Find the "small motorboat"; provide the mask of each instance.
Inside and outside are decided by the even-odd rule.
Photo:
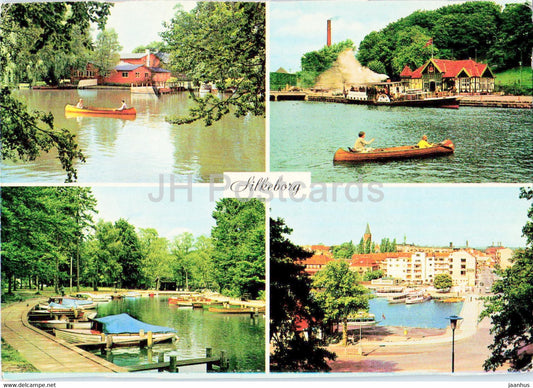
[[[383,161],[403,159],[430,157],[453,154],[455,147],[451,140],[444,140],[444,141],[427,148],[419,148],[416,146],[402,146],[396,147],[375,149],[368,152],[356,152],[339,148],[336,152],[333,159],[335,163],[340,162],[358,163],[363,162]]]
[[[55,336],[70,343],[99,343],[106,342],[108,336],[113,336],[112,341],[115,346],[129,346],[138,344],[147,339],[147,332],[153,333],[153,343],[158,343],[168,341],[172,341],[177,339],[176,330],[172,328],[153,325],[137,320],[127,314],[123,314],[113,315],[101,318],[93,318],[95,325],[92,329],[54,329]]]
[[[109,108],[98,108],[94,107],[78,108],[74,105],[67,104],[65,107],[65,114],[84,115],[94,115],[98,116],[102,115],[109,116],[136,116],[136,109],[133,107],[121,110],[117,109]]]

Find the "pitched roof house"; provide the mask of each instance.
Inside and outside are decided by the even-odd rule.
[[[165,83],[171,76],[171,72],[161,67],[166,57],[164,53],[150,53],[148,49],[143,53],[131,53],[121,54],[120,62],[103,81],[107,83],[129,85],[152,85],[164,87]]]
[[[471,59],[465,60],[453,60],[431,58],[425,64],[413,71],[406,65],[400,74],[402,81],[408,85],[408,89],[415,90],[421,90],[429,92],[452,91],[457,91],[461,93],[486,93],[494,91],[494,75],[487,64],[478,63]]]

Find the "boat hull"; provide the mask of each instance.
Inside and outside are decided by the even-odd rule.
[[[93,344],[106,342],[108,336],[112,336],[112,341],[115,346],[122,346],[137,345],[142,341],[146,341],[148,335],[130,334],[105,334],[94,330],[86,329],[55,329],[54,332],[55,336],[69,343],[76,344]],[[152,335],[153,343],[159,343],[168,341],[172,341],[176,337],[175,333],[156,333]]]
[[[65,114],[84,115],[95,115],[100,116],[98,115],[109,116],[136,116],[136,109],[132,107],[127,109],[120,110],[109,108],[94,108],[90,107],[86,108],[78,108],[75,106],[68,104],[65,107]]]
[[[221,307],[209,307],[208,310],[210,312],[224,314],[247,314],[264,313],[266,309],[262,308],[243,308]]]
[[[386,102],[375,102],[375,105],[382,106],[397,106],[420,107],[433,107],[440,108],[459,109],[459,103],[456,96],[449,96],[447,97],[440,97],[417,99],[406,99],[394,101]]]
[[[445,141],[434,146],[426,148],[418,148],[414,146],[404,146],[378,149],[368,152],[355,152],[347,151],[341,148],[337,150],[334,156],[334,162],[347,162],[352,163],[375,162],[406,159],[417,158],[421,158],[441,156],[453,154],[455,147],[450,140],[445,140]]]

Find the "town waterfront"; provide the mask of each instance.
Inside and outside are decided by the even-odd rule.
[[[408,183],[483,183],[488,182],[511,183],[531,181],[533,174],[533,115],[530,109],[511,109],[462,107],[457,110],[434,108],[382,107],[315,102],[294,101],[270,102],[271,171],[311,171],[313,182],[357,182]],[[435,158],[394,161],[383,163],[367,163],[356,165],[333,165],[333,155],[338,148],[352,147],[360,131],[366,131],[366,140],[375,139],[370,147],[377,148],[416,144],[425,133],[431,142],[439,142],[449,138],[455,145],[454,155]]]
[[[98,318],[114,314],[127,313],[139,320],[152,324],[176,328],[179,339],[175,344],[156,344],[150,353],[147,349],[132,348],[114,349],[104,357],[119,366],[126,366],[144,364],[151,362],[157,362],[157,354],[162,352],[166,354],[173,352],[179,360],[205,357],[206,348],[211,348],[214,356],[219,356],[221,351],[225,351],[229,361],[229,372],[265,372],[265,317],[261,314],[251,319],[249,314],[234,314],[230,315],[213,313],[203,309],[182,308],[168,304],[168,297],[158,296],[151,298],[146,297],[126,298],[98,305]],[[180,368],[180,372],[205,372],[205,365]],[[100,356],[100,350],[94,353]]]
[[[157,97],[153,95],[133,94],[128,90],[101,90],[19,90],[16,94],[23,99],[30,109],[53,113],[56,127],[69,129],[74,134],[86,158],[86,163],[77,163],[78,182],[129,182],[159,182],[159,174],[173,174],[176,181],[186,182],[191,176],[193,182],[209,182],[211,174],[221,174],[226,171],[263,171],[265,167],[265,118],[250,116],[235,118],[231,113],[207,128],[202,121],[184,125],[172,125],[165,121],[165,117],[175,115],[186,115],[192,103],[187,92]],[[66,176],[54,152],[44,153],[33,162],[20,162],[2,161],[2,183],[42,182],[51,183],[62,183]],[[81,116],[65,118],[64,108],[67,103],[75,104],[81,97],[86,106],[118,108],[122,99],[138,111],[134,119]]]

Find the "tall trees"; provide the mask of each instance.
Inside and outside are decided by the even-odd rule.
[[[213,261],[215,273],[215,278],[223,294],[231,296],[242,296],[249,293],[254,299],[265,291],[265,208],[264,203],[257,199],[243,200],[225,198],[217,202],[213,215],[216,225],[212,228],[211,235],[213,243]]]
[[[134,226],[121,218],[115,222],[114,226],[118,232],[118,238],[121,244],[121,248],[118,254],[117,260],[123,270],[120,276],[120,283],[123,288],[138,288],[142,283],[141,268],[142,258],[140,242]]]
[[[484,364],[485,370],[493,370],[506,363],[510,363],[512,370],[523,371],[532,370],[533,344],[533,209],[532,204],[527,214],[529,219],[522,230],[527,242],[526,248],[515,251],[512,266],[501,273],[501,278],[494,283],[493,288],[495,295],[487,298],[481,317],[490,317],[492,324],[491,332],[494,336],[494,342],[489,347],[491,354]],[[529,200],[533,200],[533,188],[521,189],[520,197]]]
[[[487,63],[492,67],[501,70],[517,66],[520,60],[525,64],[529,63],[533,42],[532,36],[533,32],[532,11],[528,4],[507,4],[502,12],[501,6],[489,1],[478,1],[449,5],[431,11],[417,11],[390,24],[381,30],[368,33],[360,44],[357,56],[362,65],[368,66],[372,63],[382,63],[390,77],[398,77],[404,66],[418,67],[433,55],[437,55],[443,59],[466,59],[470,58]],[[433,38],[433,47],[426,46],[429,38]]]
[[[316,332],[323,317],[323,312],[314,299],[311,293],[311,280],[297,261],[310,257],[311,253],[292,243],[287,237],[292,231],[281,219],[270,219],[270,339],[273,345],[273,351],[270,357],[271,371],[305,371],[322,372],[331,370],[326,361],[335,359],[336,355],[323,348],[316,336]]]
[[[54,285],[55,289],[59,290],[60,281],[66,280],[68,275],[61,268],[71,268],[73,259],[77,254],[80,240],[85,230],[92,222],[92,213],[94,213],[95,202],[89,189],[74,187],[4,187],[2,191],[2,268],[3,278],[8,280],[8,292],[12,291],[15,277],[28,277],[37,285],[44,282]]]
[[[332,252],[335,259],[349,259],[353,256],[352,255],[356,253],[357,248],[351,241],[347,242],[345,242],[338,246],[335,246],[331,248]]]
[[[355,313],[368,310],[369,291],[364,287],[360,285],[359,275],[355,272],[351,271],[347,262],[343,260],[336,260],[329,263],[313,277],[313,285],[316,290],[314,293],[317,300],[324,310],[326,319],[332,323],[341,321],[343,324],[343,343],[346,347],[347,342],[348,322],[348,317]]]
[[[143,258],[142,266],[137,270],[143,274],[146,281],[147,286],[156,290],[160,290],[161,281],[165,278],[171,278],[171,273],[172,257],[169,248],[169,243],[167,239],[159,236],[157,231],[154,228],[140,229],[140,243],[142,248]]]
[[[265,42],[265,4],[260,2],[199,2],[195,8],[189,12],[178,10],[171,22],[165,25],[166,30],[161,34],[170,51],[171,66],[174,71],[186,73],[196,84],[211,83],[221,92],[229,88],[235,88],[231,96],[220,99],[210,94],[202,99],[192,95],[197,104],[190,111],[188,117],[169,119],[173,123],[181,124],[203,119],[206,125],[210,125],[234,109],[234,114],[239,117],[249,113],[262,116],[265,114],[265,79],[266,69]]]
[[[53,149],[57,149],[60,161],[69,181],[76,179],[76,169],[74,164],[76,160],[84,161],[84,157],[73,136],[68,130],[55,128],[53,115],[42,112],[29,112],[25,105],[12,96],[7,84],[19,82],[30,77],[30,73],[42,67],[43,58],[48,64],[47,76],[50,82],[54,82],[64,73],[56,71],[67,62],[65,58],[74,51],[92,22],[97,22],[101,28],[105,24],[111,4],[96,2],[72,2],[68,3],[54,2],[10,3],[2,4],[0,19],[0,79],[2,83],[0,94],[0,120],[2,124],[2,158],[13,160],[33,160],[42,152],[47,152]],[[61,52],[61,60],[49,57],[50,47]],[[81,40],[81,45],[87,46],[90,42]]]
[[[123,47],[119,44],[118,35],[114,29],[113,29],[99,31],[94,47],[94,53],[92,56],[92,61],[99,70],[101,75],[105,75],[109,71],[120,61],[120,52]]]
[[[174,257],[173,266],[173,275],[178,285],[186,289],[209,288],[218,288],[214,276],[214,267],[212,257],[212,243],[210,238],[203,236],[196,238],[189,232],[185,232],[175,238],[171,245],[171,251]]]

